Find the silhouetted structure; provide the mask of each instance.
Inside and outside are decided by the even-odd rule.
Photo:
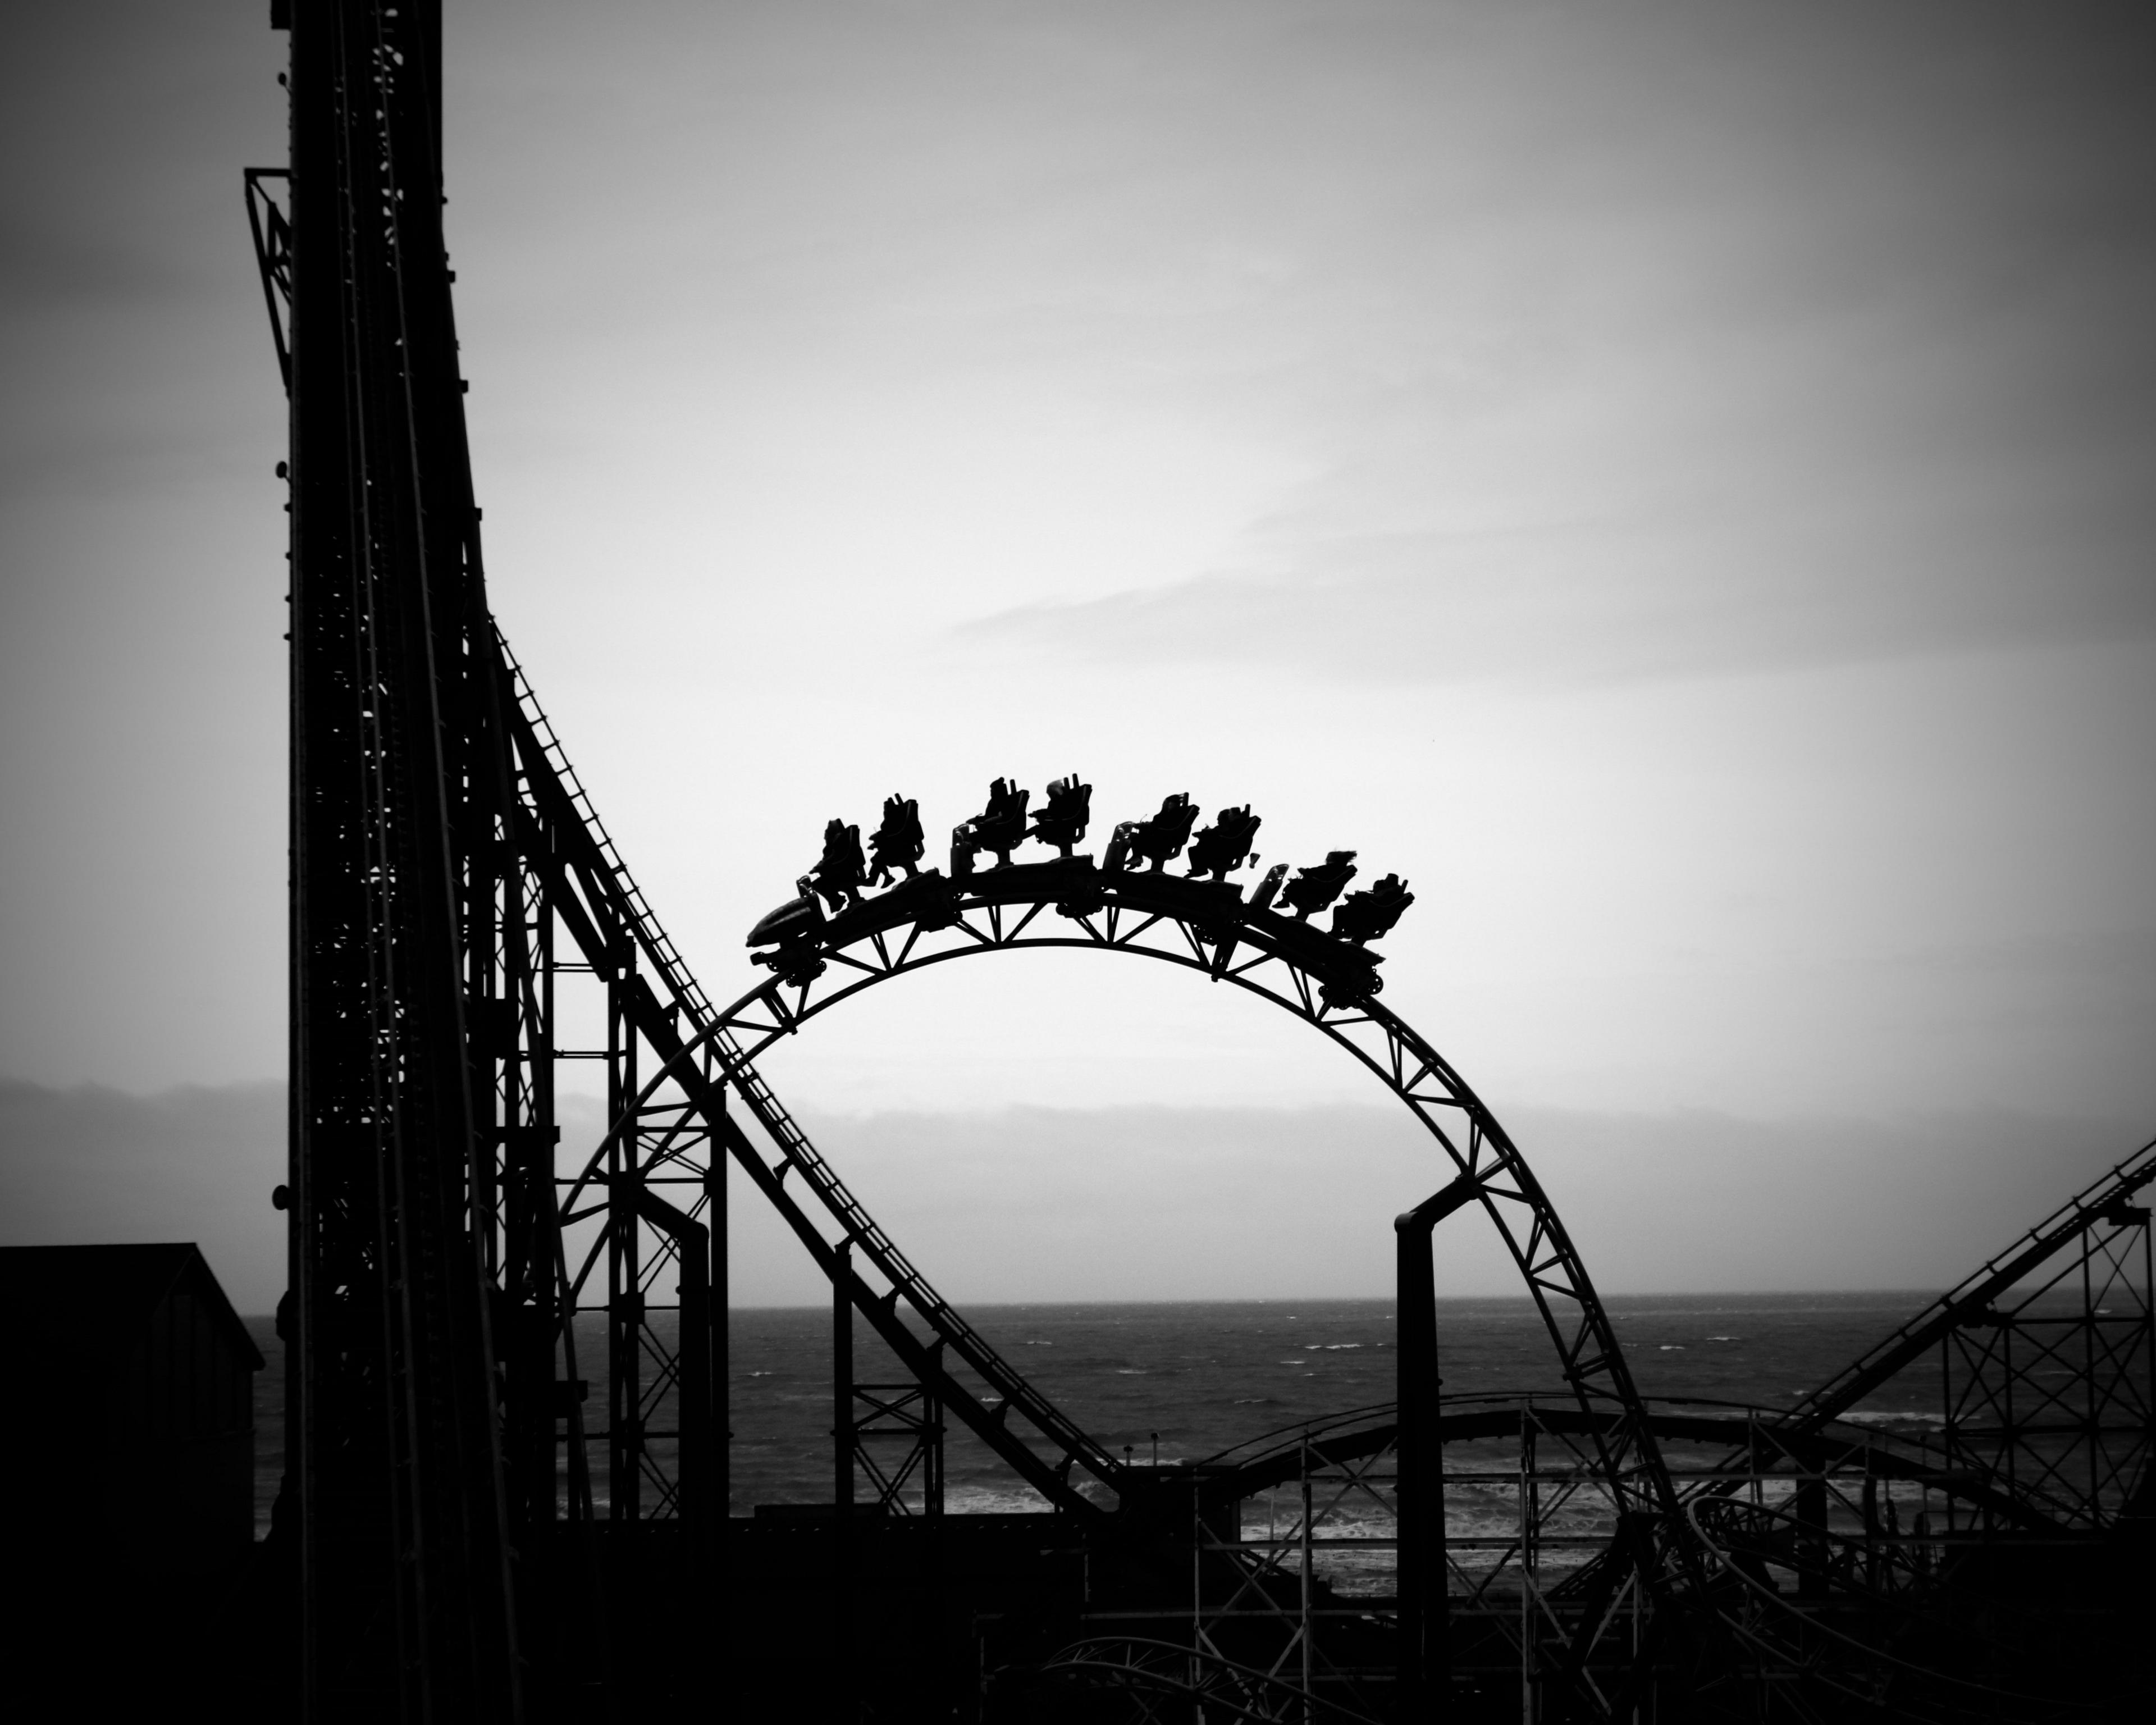
[[[835,818],[826,824],[822,854],[810,878],[815,890],[834,913],[858,901],[867,870],[858,829]]]
[[[1031,836],[1057,849],[1061,855],[1069,858],[1076,845],[1082,842],[1089,825],[1091,786],[1081,783],[1075,773],[1047,784],[1045,805],[1034,815]]]
[[[1295,917],[1270,907],[1288,871],[1277,865],[1247,897],[1231,884],[1123,868],[1113,845],[1101,867],[1060,860],[944,882],[928,875],[799,938],[838,980],[766,983],[721,1014],[750,1055],[867,986],[959,957],[1077,944],[1192,968],[1265,996],[1351,1050],[1445,1142],[1460,1177],[1399,1224],[1401,1404],[1264,1438],[1188,1469],[1130,1471],[1038,1402],[894,1254],[842,1281],[844,1309],[870,1317],[914,1383],[877,1390],[903,1466],[934,1472],[939,1420],[903,1414],[906,1394],[975,1430],[1056,1507],[1029,1566],[995,1517],[909,1517],[846,1418],[839,1420],[841,1504],[874,1484],[875,1532],[776,1517],[737,1549],[789,1579],[750,1614],[778,1645],[777,1601],[851,1625],[838,1717],[865,1692],[883,1707],[980,1669],[980,1718],[1119,1720],[1134,1701],[1283,1722],[1330,1707],[1342,1718],[1595,1719],[1856,1721],[1885,1705],[1897,1717],[2138,1718],[2150,1674],[2133,1648],[2155,1524],[2148,1210],[2132,1199],[2156,1174],[2152,1145],[1793,1412],[1645,1403],[1560,1224],[1494,1122],[1437,1055],[1378,1002],[1372,941],[1392,928],[1414,899],[1396,875],[1339,903],[1327,933],[1306,921],[1345,885],[1352,852],[1302,874]],[[1509,1241],[1556,1345],[1571,1395],[1439,1394],[1429,1230],[1460,1209],[1483,1211]],[[1949,1390],[1941,1443],[1834,1420],[1865,1391],[1916,1369]],[[1458,1539],[1444,1521],[1448,1467],[1517,1490],[1518,1532]],[[1392,1565],[1397,1593],[1336,1592],[1326,1564]],[[1248,1536],[1258,1500],[1303,1506],[1270,1539]],[[924,1348],[891,1317],[901,1301],[948,1348]],[[1081,1470],[1116,1493],[1111,1513],[1067,1483]],[[922,1649],[963,1640],[972,1649],[938,1667]],[[829,1226],[860,1238],[859,1211],[834,1207]],[[862,1402],[847,1363],[834,1372],[848,1408]],[[1664,1445],[1687,1456],[1684,1475],[1664,1466]],[[1398,1517],[1372,1534],[1373,1503]]]
[[[1396,875],[1387,875],[1368,889],[1349,895],[1335,907],[1331,930],[1336,935],[1363,945],[1389,932],[1414,901],[1414,896]]]
[[[440,23],[438,0],[304,0],[291,7],[292,198],[281,218],[288,249],[290,537],[293,1342],[286,1386],[290,1490],[305,1615],[305,1704],[313,1717],[515,1717],[519,1680],[494,1324],[478,1215],[495,1200],[494,1085],[481,1059],[493,1030],[480,996],[512,772],[485,592],[441,215]]]
[[[1860,1717],[1897,1683],[1914,1716],[1948,1716],[1953,1630],[1996,1618],[1999,1571],[2032,1554],[2053,1589],[2144,1538],[2149,1512],[2148,1212],[2128,1201],[2156,1171],[2150,1153],[1886,1349],[1890,1361],[1937,1347],[1976,1375],[1948,1454],[1911,1455],[1832,1425],[1834,1392],[1796,1418],[1711,1418],[1644,1403],[1579,1255],[1518,1148],[1442,1055],[1381,1002],[1377,939],[1411,902],[1394,875],[1310,926],[1353,877],[1353,851],[1240,892],[1255,817],[1228,809],[1173,876],[1198,814],[1187,794],[1116,829],[1098,868],[1071,852],[1090,816],[1090,788],[1058,780],[1029,833],[1027,791],[1003,778],[953,836],[949,875],[923,869],[917,809],[887,801],[870,897],[857,829],[833,822],[817,875],[752,932],[769,975],[721,1009],[698,985],[635,884],[487,610],[441,225],[439,18],[434,0],[315,0],[292,8],[293,167],[249,172],[249,200],[292,420],[292,1122],[286,1479],[273,1552],[297,1579],[295,1713],[313,1721],[654,1717],[721,1698],[793,1719],[1115,1718],[1140,1694],[1255,1719],[1377,1718],[1417,1692],[1456,1719]],[[1432,1325],[1405,1323],[1407,1455],[1392,1409],[1362,1409],[1181,1469],[1136,1469],[1078,1426],[992,1348],[870,1217],[757,1072],[755,1057],[840,1000],[932,963],[1030,947],[1082,947],[1164,961],[1267,999],[1347,1052],[1413,1115],[1455,1179],[1438,1207],[1481,1210],[1512,1255],[1549,1341],[1563,1396],[1437,1399]],[[834,1365],[834,1502],[816,1517],[728,1517],[724,1290],[728,1161],[778,1215],[833,1288],[837,1331],[872,1330],[901,1379],[857,1382],[849,1354]],[[1448,1605],[1441,1445],[1502,1441],[1519,1507],[1517,1538]],[[1315,1566],[1327,1502],[1406,1481],[1399,1591],[1351,1599]],[[1051,1513],[961,1519],[939,1514],[942,1434],[955,1421],[993,1450]],[[2074,1250],[2085,1275],[2065,1404],[2040,1312],[2011,1306],[2009,1279]],[[2101,1642],[2069,1628],[2051,1644],[1994,1635],[1984,1672],[2034,1682],[2040,1645],[2064,1645],[2109,1682]],[[556,1097],[569,1061],[604,1092],[604,1131],[565,1145]],[[1292,1538],[1245,1538],[1244,1500],[1291,1484],[1303,1505]],[[1681,1491],[1660,1445],[1706,1433],[1728,1459]],[[1946,1628],[1890,1648],[1879,1629],[1912,1602]],[[1404,1228],[1402,1273],[1419,1302],[1425,1235]],[[1894,1488],[1945,1521],[1898,1531]],[[2072,1418],[2024,1418],[2039,1391]],[[1029,836],[1063,854],[1014,865]]]
[[[234,1606],[254,1538],[253,1377],[262,1357],[194,1245],[165,1244],[0,1248],[0,1309],[7,1312],[11,1398],[0,1431],[0,1468],[9,1483],[8,1609],[0,1615],[0,1657],[8,1704],[22,1717],[101,1717],[154,1704],[161,1691],[228,1692],[213,1668],[230,1661],[240,1615]]]
[[[1119,824],[1102,865],[1110,870],[1122,870],[1136,860],[1146,860],[1155,873],[1163,870],[1167,863],[1180,854],[1188,840],[1198,812],[1187,793],[1173,793],[1165,798],[1158,811],[1147,820]]]
[[[1255,833],[1263,822],[1246,806],[1220,809],[1214,825],[1200,832],[1190,847],[1188,860],[1192,875],[1207,875],[1216,881],[1224,880],[1226,875],[1240,868],[1250,859]]]
[[[1294,910],[1302,921],[1331,904],[1358,872],[1353,865],[1354,850],[1330,851],[1322,865],[1301,870],[1281,892],[1281,901]]]
[[[889,884],[896,871],[910,880],[917,874],[917,865],[925,851],[925,840],[916,801],[893,794],[883,805],[881,823],[870,839],[871,871],[865,884],[875,886]]]
[[[992,783],[985,809],[968,824],[971,840],[976,850],[987,850],[996,855],[998,866],[1009,866],[1012,853],[1027,837],[1027,811],[1030,792],[999,778]]]
[[[0,1310],[7,1311],[13,1379],[70,1411],[64,1440],[20,1405],[4,1424],[7,1476],[13,1484],[12,1516],[18,1536],[65,1543],[90,1538],[131,1569],[170,1578],[224,1574],[249,1552],[254,1538],[252,1376],[264,1359],[194,1245],[166,1244],[0,1248]],[[62,1480],[95,1481],[88,1494],[64,1488]]]

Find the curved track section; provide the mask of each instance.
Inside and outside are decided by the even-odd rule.
[[[752,1069],[755,1057],[822,1013],[870,988],[931,965],[999,952],[1049,947],[1142,957],[1189,968],[1267,999],[1346,1050],[1414,1114],[1503,1239],[1548,1329],[1564,1378],[1583,1410],[1610,1416],[1593,1421],[1601,1476],[1618,1512],[1652,1512],[1665,1526],[1675,1524],[1676,1504],[1645,1411],[1584,1266],[1533,1173],[1490,1110],[1430,1043],[1378,1000],[1377,957],[1359,946],[1245,900],[1235,886],[1158,873],[1100,869],[1081,856],[948,879],[932,870],[824,921],[803,908],[800,928],[762,959],[775,974],[716,1014],[649,1081],[616,1130],[664,1110],[682,1088],[732,1086],[771,1133],[778,1149],[767,1157],[737,1133],[731,1147],[753,1181],[777,1201],[794,1175],[818,1201],[841,1241],[872,1266],[883,1287],[862,1289],[863,1308],[909,1365],[924,1364],[962,1420],[1001,1448],[1012,1413],[1022,1415],[1055,1455],[1045,1481],[1040,1466],[1020,1470],[1056,1501],[1091,1507],[1068,1483],[1077,1466],[1118,1487],[1122,1468],[1026,1385],[927,1284],[797,1131],[789,1131]],[[932,1357],[947,1350],[988,1385],[988,1399],[967,1394]],[[897,1315],[901,1301],[932,1333],[926,1351]],[[834,1246],[796,1225],[806,1246],[828,1261]],[[603,1178],[603,1158],[594,1156],[584,1178]]]
[[[2097,1613],[2044,1566],[2042,1546],[1981,1553],[1920,1540],[1887,1548],[1810,1524],[1790,1507],[1702,1496],[1687,1506],[1687,1517],[1704,1550],[1717,1565],[1722,1619],[1782,1692],[1804,1696],[1816,1712],[1855,1705],[1873,1715],[1934,1722],[2019,1722],[2019,1725],[2092,1717],[2123,1698],[2087,1680],[2103,1663],[2088,1631]],[[2000,1587],[2001,1572],[2027,1570],[2024,1585]]]
[[[1823,1425],[1797,1435],[1777,1427],[1779,1409],[1734,1404],[1650,1401],[1645,1417],[1657,1441],[1707,1448],[1742,1444],[1755,1472],[1768,1465],[1818,1474],[1856,1465],[1876,1479],[1925,1485],[1993,1516],[2002,1525],[2039,1533],[2051,1524],[1982,1476],[1941,1470],[1938,1458],[1871,1430]],[[1312,1464],[1332,1466],[1380,1454],[1397,1440],[1396,1409],[1390,1403],[1342,1413],[1326,1423],[1287,1426],[1206,1459],[1203,1501],[1224,1505],[1291,1481]],[[1585,1438],[1609,1432],[1616,1416],[1608,1409],[1584,1410],[1569,1399],[1492,1392],[1447,1399],[1434,1433],[1441,1444],[1511,1439],[1525,1425],[1553,1436]]]
[[[2156,1179],[2156,1143],[2148,1144],[2082,1191],[1797,1404],[1751,1429],[1749,1445],[1691,1489],[1686,1519],[1717,1574],[1712,1591],[1722,1617],[1768,1688],[1923,1719],[2062,1720],[2109,1708],[2123,1717],[2148,1712],[2149,1688],[2119,1661],[2119,1642],[2138,1633],[2125,1601],[2137,1504],[2146,1500],[2156,1432],[2151,1396],[2156,1330],[2151,1304],[2150,1210],[2138,1199]],[[1830,1500],[1833,1420],[1865,1399],[1913,1378],[1940,1399],[1939,1430],[1922,1440],[1912,1463],[1871,1449],[1865,1473],[1921,1481],[1945,1510],[1913,1517],[1908,1532]],[[1763,1502],[1756,1488],[1763,1457],[1820,1482]]]
[[[861,1307],[895,1354],[1029,1483],[1063,1509],[1092,1516],[1100,1507],[1072,1482],[1074,1465],[1119,1490],[1122,1467],[1036,1392],[927,1285],[855,1199],[762,1077],[651,911],[573,770],[524,672],[497,628],[493,639],[508,679],[509,717],[528,794],[569,849],[557,862],[548,896],[593,971],[607,971],[622,994],[624,1019],[660,1059],[660,1070],[562,1192],[557,1208],[562,1229],[616,1211],[630,1211],[632,1228],[662,1216],[676,1229],[707,1217],[713,1166],[721,1151],[734,1155],[834,1286],[853,1281]],[[854,1247],[927,1320],[933,1338],[926,1345],[896,1311],[896,1301],[861,1285],[850,1260]],[[684,1359],[665,1358],[664,1339],[645,1330],[630,1338],[626,1352],[659,1358],[654,1399],[682,1381]],[[726,1108],[728,1093],[738,1096],[778,1151],[769,1157],[750,1139]],[[838,1247],[785,1182],[793,1173],[839,1227]],[[597,1266],[603,1240],[578,1265],[565,1264],[561,1273],[571,1301]],[[1056,1459],[1047,1461],[1010,1429],[1014,1409],[1042,1435]],[[985,1399],[952,1376],[945,1350],[990,1389]],[[682,1213],[665,1203],[666,1188],[699,1194]],[[649,976],[624,961],[629,947],[641,952]]]
[[[652,912],[586,793],[524,673],[497,628],[493,637],[506,675],[505,702],[534,824],[547,828],[553,844],[525,834],[528,846],[549,858],[545,895],[592,972],[603,977],[619,1004],[622,1030],[647,1046],[660,1069],[572,1178],[560,1182],[557,1225],[562,1230],[609,1216],[614,1251],[624,1234],[656,1233],[657,1252],[631,1270],[630,1326],[610,1349],[609,1370],[621,1379],[653,1366],[637,1412],[656,1408],[689,1378],[693,1358],[645,1324],[646,1290],[665,1265],[683,1258],[681,1236],[711,1219],[716,1163],[731,1153],[834,1286],[852,1283],[857,1302],[896,1357],[1029,1483],[1058,1507],[1089,1517],[1101,1508],[1071,1478],[1077,1466],[1120,1492],[1123,1468],[1024,1381],[921,1277],[849,1191],[759,1074]],[[603,1232],[582,1258],[562,1262],[562,1332],[610,1242]],[[769,1154],[753,1142],[726,1106],[736,1096],[777,1151]],[[615,1472],[652,1471],[637,1430]],[[932,1332],[926,1343],[896,1309],[899,1288]],[[624,1077],[636,1069],[626,1036],[611,1061]],[[853,1267],[855,1249],[887,1286],[871,1288]],[[1012,1428],[1014,1412],[1044,1440],[1048,1455]],[[818,1207],[839,1222],[836,1242],[811,1212]],[[679,1492],[663,1491],[659,1508],[679,1512]],[[954,1376],[954,1363],[972,1373],[972,1385]]]
[[[1064,1648],[1037,1668],[1036,1676],[1125,1697],[1130,1725],[1154,1721],[1179,1722],[1196,1716],[1251,1722],[1251,1725],[1377,1725],[1368,1715],[1312,1694],[1302,1685],[1204,1651],[1147,1637],[1093,1638]]]

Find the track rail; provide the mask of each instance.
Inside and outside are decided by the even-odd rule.
[[[528,773],[538,768],[552,779],[583,831],[590,836],[613,902],[630,925],[650,964],[660,973],[671,995],[705,1021],[711,1018],[711,1004],[636,884],[536,696],[528,677],[496,624],[493,642],[507,675],[526,747],[521,750]]]
[[[714,1015],[645,1086],[630,1114],[649,1108],[689,1074],[739,1088],[757,1055],[824,1012],[870,988],[927,966],[995,952],[1046,947],[1137,955],[1191,968],[1269,999],[1348,1050],[1416,1115],[1500,1233],[1544,1321],[1568,1388],[1584,1410],[1610,1410],[1614,1418],[1592,1422],[1602,1477],[1620,1511],[1650,1512],[1664,1527],[1676,1525],[1676,1502],[1645,1411],[1587,1271],[1539,1182],[1493,1114],[1442,1056],[1404,1020],[1378,1003],[1375,956],[1294,919],[1245,903],[1236,887],[1161,874],[1101,870],[1079,857],[947,880],[932,870],[801,932],[767,958],[775,974]],[[1063,1455],[1115,1484],[1119,1467],[1024,1387],[928,1287],[819,1160],[808,1162],[782,1139],[779,1162],[762,1165],[767,1190],[798,1168],[845,1237],[855,1240],[889,1285],[888,1301],[905,1301],[933,1332],[993,1384],[1009,1372],[1008,1407],[1021,1411]],[[598,1178],[602,1160],[594,1155],[585,1178]],[[1670,1553],[1674,1568],[1687,1563],[1681,1546]]]
[[[1825,1425],[1797,1435],[1779,1426],[1782,1409],[1702,1401],[1650,1400],[1647,1416],[1656,1438],[1696,1445],[1745,1445],[1742,1455],[1753,1465],[1765,1454],[1813,1473],[1861,1458],[1877,1477],[1924,1484],[1994,1514],[2005,1525],[2035,1533],[2053,1530],[2050,1520],[1980,1477],[1943,1471],[1936,1457],[1869,1430]],[[1202,1487],[1205,1502],[1224,1503],[1249,1497],[1294,1479],[1306,1462],[1332,1465],[1379,1454],[1396,1441],[1396,1407],[1388,1402],[1352,1410],[1317,1424],[1286,1426],[1206,1459],[1205,1466],[1224,1470]],[[1438,1441],[1464,1443],[1513,1436],[1526,1423],[1553,1435],[1585,1435],[1613,1422],[1611,1410],[1584,1411],[1570,1399],[1488,1392],[1448,1399],[1435,1430]]]
[[[2113,1221],[2156,1177],[2156,1140],[2153,1140],[2049,1215],[2016,1240],[1788,1411],[1779,1424],[1788,1429],[1808,1431],[1838,1416],[1937,1346],[1950,1332],[1981,1319],[1998,1298],[2097,1225]]]
[[[1080,1466],[1111,1489],[1120,1489],[1123,1467],[1028,1383],[929,1283],[850,1191],[760,1075],[735,1034],[735,1022],[716,1011],[632,876],[536,697],[530,680],[497,628],[495,639],[514,699],[519,754],[536,799],[556,804],[558,829],[583,837],[578,846],[588,900],[621,919],[686,1025],[679,1032],[657,994],[651,997],[640,1027],[655,1048],[676,1054],[693,1046],[706,1051],[708,1070],[682,1070],[685,1130],[692,1117],[741,1163],[833,1280],[844,1275],[829,1237],[787,1189],[786,1176],[793,1173],[836,1225],[838,1239],[872,1264],[888,1286],[882,1292],[862,1286],[862,1310],[901,1358],[1042,1494],[1069,1511],[1092,1514],[1099,1506],[1071,1483],[1071,1468]],[[562,1195],[560,1210],[571,1219],[603,1179],[609,1147],[630,1137],[637,1121],[619,1122]],[[725,1112],[725,1095],[730,1089],[778,1150],[774,1163]],[[1045,1465],[1009,1427],[1014,1412],[1047,1440],[1060,1462]],[[893,1291],[926,1322],[932,1337],[926,1349],[901,1326]],[[954,1378],[936,1352],[940,1347],[989,1388],[985,1399]],[[642,1169],[648,1175],[664,1169],[675,1140],[664,1137]],[[639,1118],[652,1109],[654,1081],[631,1112]]]
[[[1121,1691],[1144,1710],[1137,1716],[1144,1720],[1185,1719],[1194,1707],[1199,1717],[1216,1715],[1260,1725],[1378,1725],[1369,1715],[1308,1692],[1275,1674],[1238,1663],[1212,1651],[1143,1636],[1097,1636],[1065,1646],[1035,1669],[1040,1676],[1073,1681],[1096,1690]],[[1160,1712],[1140,1697],[1157,1697],[1168,1710]]]

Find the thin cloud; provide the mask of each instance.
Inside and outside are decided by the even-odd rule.
[[[1825,560],[1817,575],[1779,578],[1721,567],[1702,549],[1685,562],[1656,558],[1651,546],[1613,555],[1612,536],[1424,536],[1311,547],[1306,555],[1340,572],[1317,579],[1222,573],[1072,603],[1023,606],[968,623],[952,632],[956,643],[1131,664],[1219,663],[1273,665],[1334,680],[1451,684],[1490,680],[1614,682],[1758,672],[1962,650],[2148,638],[2156,633],[2156,581],[2123,550],[2044,557],[2041,548],[1971,550],[1971,562],[1945,568],[1915,567],[1894,543]]]
[[[1315,478],[1285,489],[1209,566],[1165,583],[1101,583],[975,617],[954,629],[956,642],[1127,663],[1231,663],[1291,668],[1334,681],[1613,680],[1726,675],[1979,649],[2144,638],[2155,632],[2156,340],[2144,311],[2156,285],[2156,203],[2143,162],[2154,138],[2141,88],[2156,34],[2099,9],[2078,13],[2091,33],[2064,40],[1994,9],[1979,24],[1914,8],[1837,16],[1721,11],[1661,39],[1685,8],[1646,8],[1627,39],[1590,69],[1578,32],[1524,28],[1495,53],[1543,95],[1527,131],[1468,90],[1457,105],[1417,104],[1368,64],[1356,80],[1396,130],[1378,152],[1361,116],[1297,138],[1305,162],[1268,158],[1265,204],[1237,200],[1250,175],[1215,162],[1219,196],[1191,203],[1178,230],[1268,245],[1274,261],[1233,307],[1163,299],[1176,341],[1156,362],[1193,400],[1296,454]]]

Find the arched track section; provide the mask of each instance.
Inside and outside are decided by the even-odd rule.
[[[956,1413],[1056,1502],[1091,1507],[1070,1486],[1074,1467],[1119,1486],[1122,1467],[1025,1384],[930,1286],[770,1100],[752,1064],[762,1052],[843,1000],[915,969],[991,952],[1050,947],[1142,957],[1194,970],[1270,1000],[1348,1051],[1415,1115],[1502,1237],[1548,1327],[1566,1382],[1593,1425],[1601,1477],[1617,1511],[1652,1513],[1663,1526],[1675,1525],[1676,1502],[1648,1418],[1584,1266],[1531,1169],[1488,1108],[1425,1039],[1377,1001],[1376,955],[1292,918],[1246,903],[1236,886],[1160,873],[1101,870],[1083,856],[948,879],[932,870],[823,922],[804,910],[799,930],[765,959],[775,974],[715,1015],[644,1085],[633,1111],[654,1167],[670,1153],[652,1122],[675,1105],[681,1091],[732,1085],[772,1136],[777,1149],[767,1155],[737,1132],[730,1147],[752,1180],[786,1212],[812,1255],[834,1268],[827,1239],[808,1230],[785,1186],[794,1177],[819,1200],[837,1234],[883,1282],[860,1291],[863,1308],[909,1368],[926,1373]],[[1029,1423],[1059,1459],[1044,1467],[1009,1438],[1014,1413]],[[988,1398],[974,1396],[943,1369],[945,1351],[987,1383]],[[926,1349],[898,1317],[901,1301],[933,1333]],[[602,1158],[594,1156],[584,1178],[601,1178]]]
[[[1250,1725],[1377,1725],[1369,1716],[1311,1693],[1306,1686],[1276,1672],[1257,1670],[1208,1651],[1168,1641],[1133,1636],[1095,1637],[1063,1648],[1029,1674],[1037,1679],[1061,1680],[1097,1692],[1119,1692],[1130,1702],[1132,1725],[1183,1721],[1195,1716],[1250,1722]]]
[[[1918,1542],[1889,1546],[1809,1522],[1794,1507],[1702,1494],[1686,1507],[1697,1539],[1718,1567],[1721,1618],[1776,1687],[1811,1716],[1887,1717],[1945,1725],[2041,1725],[2067,1720],[2145,1717],[2149,1695],[2123,1693],[2106,1677],[2106,1602],[2047,1560],[2055,1548],[2030,1544],[1988,1553]]]
[[[1727,1404],[1649,1402],[1647,1422],[1658,1441],[1730,1451],[1725,1468],[1748,1480],[1780,1470],[1819,1476],[1854,1466],[1874,1479],[1928,1485],[1996,1518],[2001,1526],[2040,1533],[2050,1527],[2042,1517],[1980,1476],[1942,1469],[1939,1458],[1874,1430],[1824,1424],[1795,1433],[1779,1424],[1783,1410]],[[1395,1405],[1383,1404],[1343,1413],[1324,1423],[1283,1427],[1210,1458],[1201,1498],[1209,1503],[1230,1503],[1289,1481],[1311,1466],[1331,1466],[1379,1455],[1396,1441]],[[1586,1409],[1553,1397],[1491,1392],[1448,1399],[1433,1434],[1443,1444],[1511,1439],[1525,1429],[1557,1437],[1587,1437],[1609,1430],[1620,1415],[1609,1409]]]

